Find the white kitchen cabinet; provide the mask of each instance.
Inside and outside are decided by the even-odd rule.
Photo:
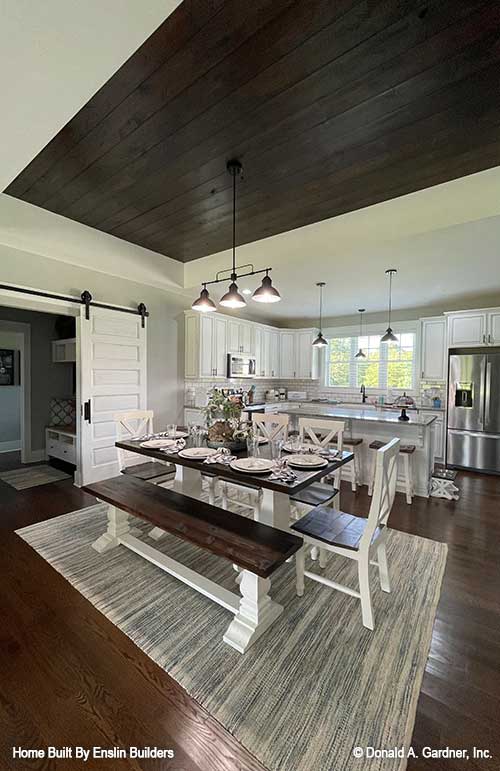
[[[446,314],[448,318],[448,347],[468,347],[477,346],[500,345],[500,307],[491,309],[483,309]]]
[[[488,329],[487,334],[487,340],[488,344],[495,345],[500,345],[500,310],[496,310],[488,313],[487,325]]]
[[[186,315],[185,340],[185,374],[186,378],[195,377],[205,378],[220,377],[226,377],[227,365],[226,319],[221,315]]]
[[[65,339],[57,340],[52,342],[52,359],[53,363],[61,363],[76,362],[76,341],[75,337],[70,339]]]
[[[281,370],[280,367],[280,334],[279,330],[271,328],[265,330],[264,335],[265,365],[265,376],[269,378],[279,378]]]
[[[293,330],[280,330],[280,377],[286,379],[292,379],[296,377],[296,371],[297,367],[296,362],[296,332]]]
[[[465,314],[450,314],[448,317],[448,343],[449,347],[457,347],[478,346],[486,344],[486,338],[487,314],[484,312],[472,312]]]
[[[254,327],[251,323],[230,319],[227,323],[228,349],[232,353],[241,353],[250,355],[254,355],[254,342],[253,337]]]
[[[446,318],[442,316],[421,319],[421,375],[422,379],[433,380],[446,380],[447,375],[446,370]]]
[[[256,364],[256,377],[266,377],[266,359],[265,336],[264,327],[256,326],[254,330],[254,344]]]
[[[444,412],[426,411],[420,411],[420,416],[427,417],[437,417],[433,424],[434,436],[434,461],[440,463],[444,462],[445,446],[445,416]]]
[[[307,329],[305,330],[298,330],[296,338],[296,377],[302,379],[312,379],[318,377],[318,350],[311,345],[315,336],[315,330]]]

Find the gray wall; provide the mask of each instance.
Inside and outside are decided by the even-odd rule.
[[[31,449],[35,451],[45,448],[45,428],[49,421],[49,409],[50,399],[54,397],[71,397],[73,392],[72,379],[72,367],[68,364],[53,364],[52,359],[52,341],[56,338],[55,327],[56,315],[47,314],[4,307],[0,307],[0,320],[29,324],[31,329]]]
[[[20,417],[20,404],[21,390],[20,386],[2,386],[0,389],[0,451],[2,448],[2,444],[8,442],[17,442],[19,447],[21,442]]]

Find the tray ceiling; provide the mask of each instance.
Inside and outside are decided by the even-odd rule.
[[[225,170],[226,159],[236,156],[244,163],[244,178],[238,189],[237,243],[248,243],[500,164],[500,33],[500,5],[491,2],[388,0],[378,3],[355,0],[253,0],[186,0],[31,162],[6,190],[8,194],[183,262],[224,250],[231,244],[231,181]]]

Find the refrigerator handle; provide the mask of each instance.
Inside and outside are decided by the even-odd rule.
[[[490,406],[491,384],[491,361],[488,361],[486,365],[486,379],[485,402],[485,421],[486,427],[489,423],[490,419]]]

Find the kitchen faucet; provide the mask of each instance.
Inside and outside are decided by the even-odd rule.
[[[360,390],[361,395],[362,393],[362,403],[365,404],[367,400],[366,393],[366,389],[364,384],[362,384]]]

